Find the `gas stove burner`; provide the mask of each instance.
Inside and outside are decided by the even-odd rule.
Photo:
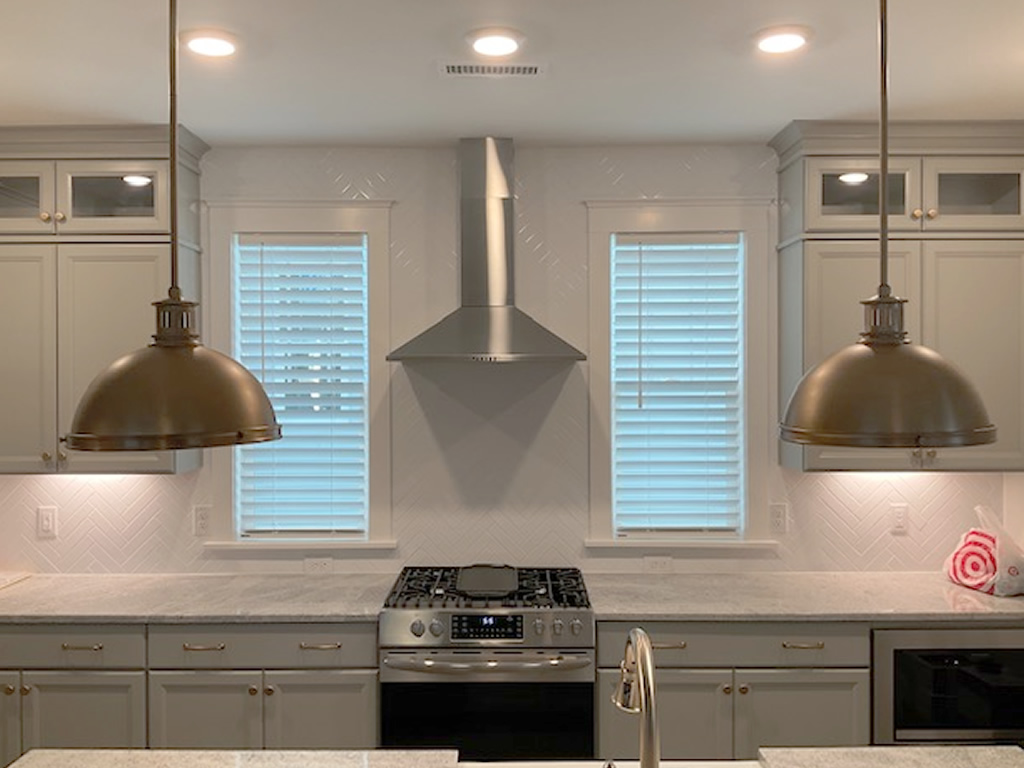
[[[516,568],[505,565],[473,565],[464,567],[420,567],[412,566],[404,568],[385,602],[385,608],[578,608],[585,609],[591,607],[581,572],[575,568]]]

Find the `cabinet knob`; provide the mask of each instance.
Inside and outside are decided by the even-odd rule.
[[[747,694],[750,690],[748,685],[742,685],[740,686],[739,686],[738,690],[740,694]]]
[[[923,217],[924,213],[923,209],[918,208],[911,211],[911,218],[914,220],[919,220]]]
[[[937,218],[938,214],[937,209],[932,208],[927,211],[926,215],[929,220]]]
[[[9,684],[5,685],[3,690],[4,694],[9,696],[14,694],[17,690],[16,686]]]
[[[58,451],[57,456],[58,461],[61,462],[66,462],[68,457],[66,453],[62,451]]]
[[[53,215],[54,220],[59,223],[66,221],[66,217],[64,213],[58,211]]]
[[[727,685],[723,686],[722,691],[725,695],[730,695],[732,692],[732,688],[730,685]]]
[[[251,685],[248,689],[248,693],[252,696],[258,695],[259,691],[259,687],[255,685]]]
[[[274,694],[275,690],[272,686],[268,686],[264,688],[264,693],[265,695],[270,696]]]
[[[51,214],[47,211],[43,211],[39,213],[39,219],[44,222],[50,222],[52,218]]]
[[[32,690],[30,685],[22,685],[20,689],[20,693],[24,696],[29,694]]]
[[[44,451],[41,455],[41,459],[45,462],[49,463],[52,459],[52,455],[48,452]]]

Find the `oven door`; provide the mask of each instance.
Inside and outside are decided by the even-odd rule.
[[[1013,743],[1024,741],[1024,630],[1005,629],[951,630],[878,630],[874,638],[875,744],[888,744],[916,742],[968,742]]]
[[[458,748],[460,759],[476,761],[530,759],[591,759],[594,753],[594,651],[548,651],[443,650],[431,652],[383,651],[380,657],[381,746],[388,748]]]

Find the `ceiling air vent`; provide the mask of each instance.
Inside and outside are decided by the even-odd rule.
[[[440,68],[440,74],[445,77],[488,77],[492,78],[515,77],[537,77],[546,75],[546,66],[536,64],[489,64],[467,63],[441,63]]]

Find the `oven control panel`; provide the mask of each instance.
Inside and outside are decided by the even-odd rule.
[[[529,647],[594,647],[595,627],[592,613],[588,611],[546,611],[530,612],[502,610],[494,611],[443,611],[408,609],[389,609],[381,612],[379,618],[379,644],[383,647],[441,647],[447,645],[487,645],[510,644]]]

